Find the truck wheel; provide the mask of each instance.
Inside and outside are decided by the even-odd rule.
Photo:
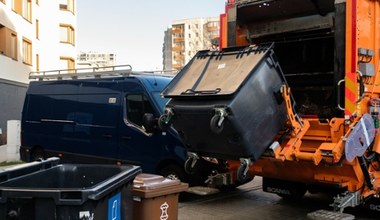
[[[223,130],[224,124],[223,122],[219,127],[218,123],[221,117],[220,115],[215,115],[211,118],[210,123],[210,128],[212,132],[216,134],[220,134]]]
[[[34,149],[33,150],[31,156],[31,161],[39,161],[44,160],[45,156],[44,152],[42,148],[36,148]]]
[[[167,178],[172,179],[178,179],[182,182],[188,182],[186,173],[185,172],[180,166],[174,164],[170,164],[165,166],[161,169],[160,174],[161,175]]]

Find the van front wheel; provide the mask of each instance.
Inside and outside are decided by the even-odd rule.
[[[44,159],[45,157],[45,153],[43,149],[41,148],[35,148],[34,150],[33,148],[31,159],[30,157],[31,161],[40,161]]]
[[[42,148],[35,148],[37,149],[33,149],[31,156],[31,161],[40,161],[44,159],[45,157],[44,152]]]
[[[188,182],[187,180],[187,176],[185,172],[180,166],[174,164],[170,164],[165,166],[161,169],[160,174],[161,175],[167,178],[172,179],[178,179],[182,182]]]

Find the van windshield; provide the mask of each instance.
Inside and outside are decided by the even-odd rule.
[[[165,107],[165,106],[169,100],[168,98],[164,98],[160,95],[160,91],[155,91],[157,92],[152,92],[152,97],[153,95],[154,100],[158,105],[160,113],[162,114]]]

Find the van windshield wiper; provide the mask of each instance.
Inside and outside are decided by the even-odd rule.
[[[180,94],[183,95],[207,95],[216,94],[220,92],[222,90],[219,88],[217,88],[213,90],[199,90],[197,91],[192,89],[188,89]]]

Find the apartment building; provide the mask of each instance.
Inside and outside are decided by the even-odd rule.
[[[70,68],[75,68],[76,51],[75,44],[76,16],[76,4],[75,0],[0,0],[0,104],[1,108],[0,121],[0,129],[4,134],[7,120],[20,119],[23,102],[29,81],[28,76],[30,72],[34,71]]]
[[[164,46],[163,51],[164,57],[163,65],[164,63],[164,69],[167,69],[167,62],[168,58],[164,55],[168,53],[171,54],[171,67],[174,69],[180,70],[199,50],[212,49],[217,49],[219,42],[219,15],[218,17],[202,18],[187,19],[175,21],[172,23],[171,30],[171,39],[166,37],[165,37],[164,41]],[[169,44],[167,40],[171,40],[171,48],[167,49],[165,46]]]
[[[115,66],[116,64],[116,54],[112,53],[108,53],[90,52],[82,52],[77,55],[77,60],[76,64],[77,68],[99,67],[111,66]]]
[[[163,70],[173,70],[172,63],[172,29],[170,26],[164,33],[164,42],[162,50],[163,58]]]

